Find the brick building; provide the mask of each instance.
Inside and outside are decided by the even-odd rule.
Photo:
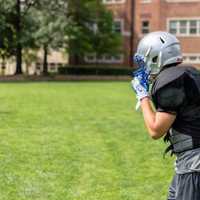
[[[38,75],[42,74],[43,68],[43,50],[41,50],[37,52],[32,52],[32,54],[29,53],[25,60],[25,57],[23,57],[22,69],[23,73],[31,75]],[[64,66],[69,63],[69,59],[64,50],[62,50],[58,51],[50,49],[49,52],[47,59],[48,61],[48,72],[51,73],[56,73],[58,72],[58,68]],[[7,59],[3,62],[4,61],[0,59],[0,75],[11,75],[15,74],[16,68],[15,58],[14,57],[11,59]],[[30,61],[31,55],[33,58],[34,56],[33,61]],[[36,63],[34,60],[36,56],[37,60]],[[6,67],[1,67],[4,65]],[[27,59],[28,58],[29,56],[29,59]]]
[[[121,34],[123,38],[123,49],[122,47],[123,52],[118,55],[114,56],[110,56],[106,55],[102,56],[100,59],[96,60],[95,55],[94,56],[90,55],[85,57],[85,61],[88,63],[97,63],[95,62],[107,64],[129,66],[131,61],[130,58],[130,54],[132,54],[133,50],[133,29],[134,31],[133,24],[134,18],[133,14],[134,8],[133,10],[134,2],[135,1],[129,0],[102,0],[108,9],[112,11],[114,19],[113,30]]]
[[[200,67],[200,0],[103,0],[103,2],[113,13],[115,23],[114,24],[115,30],[121,33],[123,37],[123,45],[124,53],[121,54],[115,57],[105,56],[99,62],[107,64],[111,64],[130,65],[130,61],[131,57],[134,53],[138,42],[143,36],[149,32],[161,30],[170,32],[176,35],[181,42],[184,58],[186,62],[196,65]],[[95,57],[86,58],[85,61],[89,63],[95,62]]]
[[[135,3],[135,31],[134,29],[135,34],[134,47],[139,39],[145,34],[153,31],[162,30],[170,32],[177,36],[181,43],[182,47],[183,54],[185,62],[200,67],[200,11],[199,13],[200,7],[200,0],[136,0]]]

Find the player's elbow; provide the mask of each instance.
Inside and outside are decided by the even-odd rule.
[[[153,140],[157,140],[161,138],[161,136],[159,134],[155,133],[152,134],[152,132],[150,135]]]
[[[154,126],[150,128],[152,129],[149,130],[149,133],[152,139],[155,140],[160,139],[164,134],[163,133],[158,127]]]

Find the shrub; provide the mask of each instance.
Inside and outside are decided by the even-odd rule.
[[[60,67],[58,70],[59,74],[66,75],[90,75],[107,76],[111,75],[118,76],[130,76],[133,70],[132,68],[127,68],[123,67],[119,68],[103,67],[90,67],[86,66],[82,67],[75,67],[72,66],[68,67]]]

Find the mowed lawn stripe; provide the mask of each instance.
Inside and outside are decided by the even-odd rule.
[[[13,200],[33,200],[96,200],[125,200],[142,200],[165,199],[168,185],[172,171],[172,159],[161,159],[164,146],[162,142],[155,142],[150,140],[145,131],[141,114],[134,111],[135,99],[128,82],[76,82],[72,83],[44,83],[0,84],[0,114],[1,120],[0,139],[0,199]]]

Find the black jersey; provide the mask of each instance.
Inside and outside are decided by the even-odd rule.
[[[172,128],[181,133],[192,136],[194,138],[200,138],[200,72],[194,68],[189,66],[178,65],[176,66],[171,66],[166,68],[162,70],[158,76],[153,84],[151,92],[153,102],[157,111],[160,112],[165,112],[170,113],[176,115],[176,119],[172,126]]]

